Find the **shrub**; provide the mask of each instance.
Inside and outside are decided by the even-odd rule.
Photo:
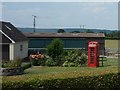
[[[16,67],[20,67],[22,63],[22,60],[18,59],[17,60],[5,61],[2,62],[2,67],[5,68],[11,68]]]
[[[31,65],[36,66],[41,66],[39,65],[44,66],[45,66],[46,59],[42,59],[36,60],[37,59],[32,59],[31,61],[30,59]]]
[[[45,66],[45,65],[47,58],[46,57],[44,58],[39,60],[38,62],[40,66]]]
[[[80,63],[83,64],[87,62],[87,56],[84,54],[82,54],[80,60],[81,60]]]
[[[32,66],[31,63],[27,63],[23,65],[22,66],[23,70],[30,68]]]
[[[59,38],[55,38],[57,39],[54,39],[50,45],[48,45],[46,50],[48,55],[54,60],[54,59],[59,57],[63,52],[63,44],[62,40],[59,39]]]
[[[77,50],[68,50],[67,53],[65,51],[66,56],[65,57],[65,63],[64,61],[63,66],[81,66],[81,65],[86,63],[87,59],[87,56],[83,53],[81,52],[83,51]],[[66,61],[67,61],[67,62],[66,63]]]
[[[45,65],[45,61],[46,59],[45,55],[41,54],[36,54],[34,55],[30,55],[29,57],[30,61],[33,66],[37,66],[41,65],[44,66]]]
[[[78,55],[76,54],[78,53],[74,53],[71,49],[71,51],[68,51],[67,55],[65,56],[65,60],[69,62],[74,62],[74,61]]]
[[[75,63],[71,62],[65,61],[62,66],[67,67],[71,67],[75,66]]]
[[[13,89],[17,90],[21,89],[19,90],[26,89],[30,90],[32,89],[47,90],[58,89],[62,90],[63,88],[63,90],[70,89],[68,90],[73,89],[81,89],[85,90],[92,89],[96,90],[105,89],[110,90],[108,89],[114,90],[112,89],[117,90],[119,90],[120,86],[119,82],[118,75],[117,73],[110,73],[108,74],[96,76],[83,76],[79,77],[67,78],[68,77],[64,78],[65,77],[61,78],[57,78],[45,79],[30,77],[30,79],[24,80],[25,81],[21,80],[20,80],[16,82],[13,80],[3,80],[2,87],[5,90],[9,90]]]
[[[69,65],[67,66],[71,67],[75,66],[75,63],[71,62],[67,64]]]
[[[75,64],[75,66],[81,66],[81,65],[86,63],[87,61],[87,56],[84,54],[80,55],[82,56],[78,56],[74,62]]]
[[[30,60],[31,64],[31,65],[35,66],[39,66],[38,60],[34,59],[32,59]]]
[[[3,68],[9,67],[8,66],[8,62],[10,61],[4,61],[6,60],[2,61],[2,65],[1,63],[2,67]]]
[[[81,66],[81,57],[79,56],[75,59],[74,64],[75,62],[75,66]]]
[[[64,56],[60,55],[60,56],[55,58],[54,61],[56,64],[56,66],[62,66],[62,65],[65,61]]]
[[[66,61],[65,61],[62,66],[67,67],[68,67],[68,63],[70,62]]]
[[[57,63],[53,61],[52,58],[48,58],[45,63],[46,66],[55,66],[56,64]]]

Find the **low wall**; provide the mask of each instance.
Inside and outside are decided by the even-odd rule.
[[[18,67],[14,68],[1,68],[2,72],[2,76],[10,76],[23,74],[23,68],[21,67]]]

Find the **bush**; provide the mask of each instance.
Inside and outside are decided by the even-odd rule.
[[[63,52],[63,44],[62,40],[58,39],[60,38],[55,38],[57,39],[54,39],[50,45],[48,45],[46,51],[47,49],[47,53],[54,61],[54,59],[59,57]]]
[[[60,55],[60,56],[54,59],[54,61],[56,64],[56,66],[62,66],[62,65],[65,61],[64,56]]]
[[[64,78],[45,79],[41,79],[40,77],[38,78],[30,77],[30,79],[24,80],[25,81],[21,80],[20,80],[16,82],[13,80],[3,80],[2,87],[5,90],[13,89],[17,90],[21,89],[22,90],[26,89],[30,90],[32,89],[47,90],[58,89],[62,90],[63,88],[63,90],[70,89],[68,90],[73,89],[81,89],[85,90],[92,89],[96,90],[101,89],[105,89],[109,90],[110,89],[119,90],[120,86],[119,82],[118,75],[117,73],[111,73],[109,74],[102,75],[96,76],[83,76],[79,77],[67,78],[62,77]]]
[[[37,66],[41,65],[44,66],[45,65],[46,57],[45,55],[41,54],[37,54],[33,55],[30,55],[29,57],[30,61],[33,66]]]
[[[23,65],[22,66],[23,70],[30,68],[32,66],[31,63],[27,63]]]
[[[46,66],[55,66],[56,64],[57,63],[53,61],[52,58],[48,58],[45,63]]]
[[[75,66],[81,66],[81,57],[79,55],[74,62],[75,64]]]
[[[35,66],[45,66],[46,58],[42,59],[35,60],[37,59],[32,59],[30,60],[32,65]]]
[[[38,62],[40,66],[45,66],[45,65],[47,58],[46,57],[44,58],[39,60]]]
[[[65,67],[71,67],[75,66],[75,63],[66,61],[63,63],[64,68]]]
[[[67,55],[65,56],[65,60],[69,62],[74,62],[77,56],[78,56],[76,52],[74,52],[71,50],[72,51],[68,51]]]
[[[69,65],[67,66],[71,67],[75,66],[75,63],[71,62],[67,64]]]
[[[70,62],[66,61],[65,61],[62,66],[64,67],[68,67],[68,63]]]
[[[18,59],[17,60],[5,61],[2,62],[2,68],[7,68],[20,67],[22,63],[22,60]]]
[[[83,64],[87,62],[87,56],[84,54],[82,54],[80,60],[81,60],[80,63]]]
[[[87,57],[84,53],[83,54],[81,49],[81,51],[79,50],[68,50],[67,53],[65,53],[67,52],[63,53],[67,55],[65,57],[65,63],[64,61],[63,66],[81,66],[81,65],[86,63],[87,59]],[[67,62],[66,63],[66,61],[67,61]]]
[[[38,61],[40,60],[32,59],[30,60],[31,64],[31,65],[35,66],[39,66],[40,65]]]

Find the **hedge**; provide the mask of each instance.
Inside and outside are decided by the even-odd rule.
[[[31,63],[27,63],[22,65],[23,70],[27,69],[31,67],[32,67]]]
[[[118,74],[116,73],[111,73],[109,74],[102,75],[96,76],[84,76],[72,78],[59,78],[49,79],[33,78],[31,76],[31,79],[22,81],[23,80],[17,81],[15,82],[11,80],[12,81],[3,81],[2,86],[3,90],[9,90],[13,89],[18,90],[31,89],[29,90],[34,89],[44,90],[61,89],[59,90],[66,89],[79,89],[77,88],[85,90],[86,89],[105,89],[109,90],[110,89],[114,89],[112,88],[116,89],[120,88],[120,86],[118,82],[119,82],[118,79]]]

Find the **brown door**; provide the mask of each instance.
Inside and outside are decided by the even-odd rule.
[[[2,60],[9,60],[9,45],[2,45]]]

